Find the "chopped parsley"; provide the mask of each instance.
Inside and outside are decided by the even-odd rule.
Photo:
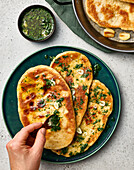
[[[74,85],[75,84],[70,81],[69,82],[69,87],[72,88],[73,88]]]
[[[91,72],[91,70],[89,69],[87,69],[86,72]]]
[[[93,71],[94,77],[95,75],[96,77],[101,69],[101,67],[98,63],[94,65],[93,67]]]
[[[87,92],[84,94],[88,96],[89,95]]]
[[[40,87],[40,89],[44,89],[46,87],[42,86],[44,87]]]
[[[99,98],[103,97],[104,99],[108,96],[106,94],[100,93],[100,97]]]
[[[76,115],[78,115],[78,111],[77,113],[78,108],[74,108],[75,114]]]
[[[54,114],[59,114],[60,113],[57,109],[56,111],[55,109]]]
[[[71,156],[73,156],[73,153],[71,152],[68,154]]]
[[[45,55],[45,59],[49,58],[48,57],[48,55]]]
[[[58,64],[59,62],[58,58],[57,61],[56,59],[54,63]]]
[[[58,66],[60,67],[61,65],[61,68],[63,63],[60,63]]]
[[[46,81],[46,84],[47,88],[51,88],[49,87],[54,85],[54,84],[51,80],[47,79],[42,79]]]
[[[56,97],[52,92],[52,96],[55,100],[56,98]]]
[[[77,137],[76,135],[74,139],[76,142],[80,142],[85,139],[81,136],[79,135]]]
[[[92,123],[95,124],[101,121],[100,119],[96,119],[96,121]]]
[[[99,90],[100,88],[98,85],[96,88],[95,87],[93,91],[95,92]]]
[[[56,110],[55,109],[54,114],[50,119],[51,123],[52,123],[51,127],[51,131],[56,131],[61,129],[60,126],[60,121],[59,123],[60,118],[58,114],[60,113],[58,112],[60,111]]]
[[[104,128],[100,128],[100,127],[96,130],[101,131],[103,131]]]
[[[71,76],[70,75],[72,71],[73,70],[68,70],[67,76]]]
[[[83,85],[83,87],[82,87],[84,91],[87,90],[87,86]]]
[[[52,61],[55,57],[56,56],[49,56],[49,59]]]
[[[82,67],[84,65],[82,64],[76,64],[74,68],[74,69],[78,69]]]
[[[47,114],[46,117],[47,117],[51,114]]]
[[[100,93],[98,92],[94,92],[94,96],[97,97],[97,95]]]
[[[95,115],[97,113],[94,112],[92,113],[91,114],[91,115]]]
[[[111,92],[110,91],[106,93],[108,93],[110,96]]]
[[[80,104],[81,106],[84,102],[82,98],[80,100]]]
[[[98,105],[100,103],[97,99],[96,102]]]
[[[104,110],[103,113],[107,113],[108,111],[109,110]]]
[[[109,106],[109,103],[107,102],[106,101],[105,106]]]
[[[64,62],[63,65],[65,66],[62,66],[62,70],[60,71],[65,72],[63,71],[68,71],[68,69],[70,66],[71,65],[66,66]]]
[[[67,58],[69,56],[62,56],[63,58]]]
[[[63,155],[67,153],[68,151],[68,147],[64,147],[66,148],[61,149],[61,154],[63,154]]]
[[[82,144],[80,153],[84,152],[84,151],[88,145],[87,142],[86,144]]]
[[[59,99],[55,102],[57,102],[61,103],[64,99],[63,97]]]
[[[80,77],[83,78],[81,77],[85,78],[89,76],[89,73],[85,73]]]

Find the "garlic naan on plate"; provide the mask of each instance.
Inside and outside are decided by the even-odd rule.
[[[134,32],[134,5],[131,3],[122,2],[118,0],[86,0],[86,12],[89,17],[90,18],[96,23],[100,26],[102,27],[113,28],[120,28],[124,30],[133,30]]]
[[[18,110],[21,122],[22,122],[23,126],[27,126],[28,125],[36,122],[40,122],[44,123],[47,118],[51,115],[55,115],[51,118],[51,122],[49,122],[50,127],[52,128],[46,130],[46,142],[44,147],[48,149],[60,149],[67,146],[72,142],[75,132],[76,126],[74,109],[73,108],[73,103],[70,89],[65,81],[57,71],[47,66],[40,65],[29,69],[23,74],[18,83],[17,89],[18,105]]]
[[[87,57],[84,55],[78,52],[72,51],[68,51],[57,55],[56,57],[52,62],[50,66],[51,67],[53,68],[61,74],[68,84],[71,90],[74,104],[74,109],[76,117],[76,123],[77,127],[80,125],[83,117],[87,108],[87,104],[88,100],[89,89],[93,79],[92,68],[91,64]]]
[[[85,152],[88,148],[94,144],[103,131],[105,127],[109,116],[112,112],[113,108],[113,99],[111,94],[109,90],[104,84],[97,80],[93,80],[93,82],[90,90],[89,103],[88,108],[84,116],[81,124],[80,127],[77,128],[77,132],[75,135],[73,142],[67,147],[60,150],[51,150],[54,152],[58,154],[58,155],[62,155],[66,157],[70,157],[75,155],[79,153]]]

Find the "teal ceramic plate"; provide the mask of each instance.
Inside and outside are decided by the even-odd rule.
[[[31,67],[38,65],[50,65],[50,59],[45,59],[45,55],[51,56],[55,56],[60,53],[66,51],[77,51],[87,56],[93,65],[97,62],[101,67],[102,68],[98,75],[95,78],[99,80],[105,84],[110,90],[113,96],[114,102],[113,107],[113,111],[108,120],[106,128],[101,135],[95,144],[92,146],[85,152],[69,158],[66,158],[62,156],[59,156],[49,150],[44,149],[42,157],[42,159],[50,162],[63,164],[61,163],[70,163],[79,161],[84,159],[92,155],[98,151],[98,150],[104,146],[104,145],[109,139],[113,133],[115,129],[119,119],[121,104],[120,93],[119,89],[118,84],[115,77],[112,72],[106,64],[101,60],[93,54],[87,51],[80,49],[72,47],[58,46],[53,46],[55,47],[50,47],[37,52],[33,54],[27,58],[21,63],[18,66],[11,75],[5,87],[3,95],[3,100],[2,104],[3,110],[3,115],[7,128],[9,132],[12,137],[22,128],[22,125],[19,119],[17,107],[17,99],[16,90],[18,81],[23,73],[28,69]]]

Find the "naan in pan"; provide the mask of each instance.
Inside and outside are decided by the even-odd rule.
[[[123,30],[133,30],[134,32],[134,5],[131,3],[122,2],[119,0],[86,0],[86,12],[90,19],[91,19],[100,26],[102,27],[113,28],[120,28]]]

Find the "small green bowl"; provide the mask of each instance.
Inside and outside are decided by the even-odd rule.
[[[18,19],[18,27],[20,32],[22,36],[28,40],[35,42],[41,42],[46,40],[51,37],[55,30],[56,26],[56,21],[54,15],[47,7],[40,5],[33,5],[31,6],[30,6],[24,9],[21,13]],[[25,15],[33,9],[33,10],[36,9],[40,9],[38,8],[43,9],[50,14],[53,20],[53,25],[52,29],[49,34],[44,37],[45,38],[41,37],[39,39],[35,39],[32,37],[30,37],[23,32],[23,28],[22,23],[23,25],[23,19]]]

